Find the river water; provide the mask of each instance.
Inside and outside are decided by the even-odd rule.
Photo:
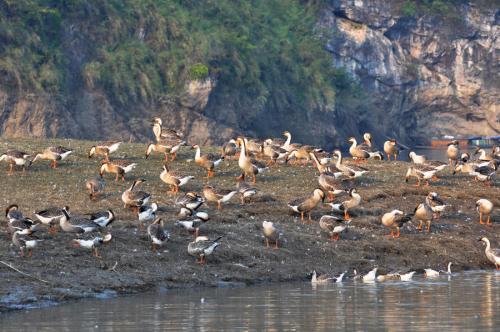
[[[0,319],[2,331],[34,330],[39,331],[173,331],[186,330],[209,331],[325,331],[338,330],[359,331],[378,330],[401,331],[406,330],[429,331],[464,331],[469,330],[498,331],[500,326],[500,273],[492,271],[482,272],[467,272],[430,280],[416,277],[410,282],[365,283],[349,280],[341,284],[319,285],[315,287],[308,283],[276,284],[237,288],[222,288],[179,290],[165,290],[152,293],[106,299],[89,299],[47,308],[4,314]]]

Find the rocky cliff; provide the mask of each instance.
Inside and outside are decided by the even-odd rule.
[[[371,101],[372,108],[369,112],[359,115],[361,124],[368,130],[410,142],[418,141],[424,143],[434,136],[451,135],[494,135],[500,133],[500,63],[498,59],[500,10],[493,0],[490,5],[467,3],[448,7],[453,12],[437,15],[427,12],[404,15],[403,1],[371,0],[334,0],[322,19],[322,26],[333,32],[327,47],[332,54],[336,66],[343,67],[356,77]]]
[[[35,1],[3,3],[0,24],[0,135],[7,137],[65,137],[143,141],[151,139],[149,124],[153,116],[162,116],[167,126],[182,130],[191,142],[206,144],[219,143],[239,133],[261,136],[278,135],[285,129],[292,131],[297,140],[329,147],[345,145],[345,137],[371,131],[380,143],[386,136],[395,137],[410,144],[425,143],[430,137],[443,135],[496,134],[500,133],[498,37],[499,9],[494,4],[454,2],[452,18],[427,12],[408,13],[401,5],[409,2],[377,0],[283,1],[280,9],[258,0],[253,8],[245,2],[220,1],[199,7],[188,2],[157,2],[150,0],[144,6],[128,1],[131,8],[97,2],[75,2],[48,8],[30,7]],[[311,26],[303,26],[305,13],[301,7],[312,3],[322,3]],[[207,63],[207,72],[192,78],[194,63]],[[316,47],[319,33],[328,53]],[[317,48],[335,70],[330,72]]]

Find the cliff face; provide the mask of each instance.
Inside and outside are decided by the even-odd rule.
[[[500,10],[494,6],[490,9],[470,4],[460,6],[454,21],[430,15],[418,15],[411,17],[401,15],[401,2],[381,0],[335,0],[322,20],[322,26],[333,32],[327,49],[332,53],[336,66],[344,67],[357,78],[371,100],[373,108],[369,113],[361,116],[367,130],[408,141],[427,142],[432,136],[451,135],[492,135],[500,133],[500,63],[498,58]]]
[[[283,130],[290,130],[296,140],[329,147],[344,145],[346,137],[371,131],[379,144],[388,135],[410,144],[424,143],[434,136],[449,135],[491,135],[500,133],[500,63],[498,59],[500,14],[496,6],[474,4],[454,6],[457,12],[453,19],[427,14],[403,15],[401,1],[379,0],[333,0],[318,12],[316,33],[323,35],[329,55],[324,52],[311,31],[303,27],[294,29],[302,33],[284,43],[273,40],[272,45],[265,44],[264,36],[279,36],[304,21],[301,10],[285,12],[287,2],[273,14],[284,25],[272,30],[276,21],[257,35],[252,35],[253,28],[243,29],[235,39],[230,28],[222,43],[207,46],[190,37],[189,22],[171,22],[156,16],[154,8],[145,12],[135,9],[138,19],[100,7],[99,2],[81,11],[68,12],[68,8],[51,8],[61,14],[62,23],[50,25],[45,37],[19,18],[0,26],[0,135],[7,137],[64,137],[145,141],[152,138],[149,124],[153,116],[161,116],[168,127],[180,129],[190,142],[205,144],[220,143],[240,133],[261,136],[279,136]],[[209,55],[202,62],[207,64],[210,73],[206,78],[190,79],[190,62],[197,62],[203,51]],[[208,48],[188,54],[178,51],[169,53],[173,43],[181,50],[203,45]],[[22,11],[6,6],[7,17],[25,18]],[[333,72],[334,79],[326,80],[328,63],[331,58],[338,71]],[[247,15],[245,23],[252,27],[255,22],[250,7],[240,15]],[[356,86],[340,75],[344,70],[360,84]],[[218,18],[204,23],[220,28]],[[20,28],[27,29],[17,40],[13,37]],[[15,69],[16,58],[20,53],[23,63]],[[33,65],[34,70],[23,72],[24,64]],[[199,32],[201,40],[209,38],[203,29]],[[231,20],[237,14],[228,12],[226,20]],[[51,64],[58,70],[43,70]],[[235,4],[228,0],[228,6],[219,15]],[[271,6],[260,11],[268,15]],[[302,2],[291,1],[297,9]],[[179,32],[182,23],[187,31]],[[270,6],[264,0],[260,6]],[[43,50],[44,43],[52,47]],[[326,64],[317,60],[323,56]]]

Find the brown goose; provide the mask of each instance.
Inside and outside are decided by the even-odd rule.
[[[349,152],[353,158],[354,158],[358,161],[362,160],[366,160],[370,157],[370,153],[361,147],[357,145],[357,141],[354,137],[350,137],[348,141],[352,144],[351,145],[349,149]]]
[[[8,172],[8,176],[13,174],[13,169],[14,165],[21,166],[22,166],[23,175],[25,173],[25,169],[31,165],[31,161],[29,159],[30,155],[24,152],[19,151],[10,149],[5,153],[0,156],[0,161],[4,161],[8,163],[10,167]]]
[[[151,194],[147,193],[143,191],[138,191],[134,190],[137,185],[146,181],[147,180],[141,179],[136,179],[132,184],[130,188],[124,191],[121,198],[124,204],[124,208],[132,207],[137,210],[142,206],[147,204],[151,198]]]
[[[201,150],[199,146],[194,144],[191,148],[196,149],[195,160],[196,164],[202,167],[207,170],[207,179],[214,176],[215,174],[214,170],[224,159],[224,157],[220,155],[216,154],[201,154]]]
[[[308,215],[308,222],[312,222],[311,216],[311,212],[319,203],[324,201],[325,197],[324,191],[318,188],[313,191],[312,195],[306,198],[297,199],[287,204],[295,213],[300,213],[302,222],[304,219],[304,214],[307,213]]]
[[[176,175],[170,171],[167,164],[164,164],[162,173],[160,175],[160,179],[165,183],[171,186],[171,192],[176,193],[178,192],[180,187],[184,186],[187,182],[195,178],[193,177],[195,176],[185,176],[183,177]]]
[[[203,188],[203,194],[205,198],[207,206],[209,202],[213,202],[217,204],[217,209],[222,209],[222,203],[228,202],[237,192],[237,191],[222,189],[217,190],[213,187],[208,185]]]
[[[340,239],[340,234],[347,230],[350,220],[346,220],[333,216],[325,215],[320,218],[319,224],[321,229],[329,234],[331,240],[336,241]]]
[[[265,221],[264,220],[262,224],[263,230],[263,234],[265,238],[266,246],[266,248],[269,248],[269,241],[274,242],[275,246],[274,245],[274,249],[279,249],[279,243],[280,239],[283,235],[283,234],[280,230],[276,228],[272,222]]]
[[[60,146],[52,146],[54,147],[49,147],[47,148],[41,153],[36,154],[36,155],[32,161],[33,162],[34,162],[39,159],[48,160],[50,160],[50,168],[57,168],[57,161],[63,160],[67,158],[69,155],[73,153],[73,150]]]
[[[115,181],[117,181],[120,176],[123,182],[125,179],[125,174],[131,172],[137,165],[137,163],[130,162],[125,160],[119,160],[107,161],[103,161],[101,166],[99,172],[100,177],[102,178],[104,173],[115,173]]]
[[[89,179],[86,182],[86,188],[89,193],[90,200],[92,200],[96,199],[98,195],[102,193],[104,191],[105,183],[104,179],[100,177],[97,177]]]
[[[251,176],[254,184],[256,183],[256,175],[262,173],[267,169],[267,165],[264,163],[248,157],[247,153],[246,144],[247,143],[246,139],[240,137],[237,141],[241,148],[240,157],[239,155],[238,164],[243,173],[237,178],[240,180],[244,180],[246,175]]]
[[[391,230],[390,236],[396,238],[400,237],[400,229],[406,222],[410,221],[414,214],[406,214],[402,211],[396,209],[383,215],[381,220],[383,225],[392,229]],[[398,233],[394,233],[393,228],[396,228],[397,232]]]
[[[415,208],[414,213],[415,216],[419,221],[418,231],[422,231],[423,222],[425,221],[427,225],[426,229],[429,234],[430,232],[431,223],[434,217],[434,212],[432,206],[434,202],[439,204],[444,205],[443,201],[439,197],[437,193],[431,191],[427,196],[424,202],[420,204]]]

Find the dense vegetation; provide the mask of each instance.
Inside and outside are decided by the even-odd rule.
[[[332,69],[330,54],[324,51],[324,41],[319,38],[321,31],[315,31],[318,13],[324,1],[273,0],[1,0],[0,8],[0,83],[21,94],[35,93],[68,96],[77,84],[81,88],[102,90],[115,105],[127,105],[131,103],[153,103],[163,97],[177,97],[187,80],[211,78],[217,80],[217,88],[220,94],[233,95],[240,105],[251,109],[255,113],[271,108],[285,111],[291,107],[305,111],[321,109],[331,111],[337,94],[354,89],[344,72]]]

